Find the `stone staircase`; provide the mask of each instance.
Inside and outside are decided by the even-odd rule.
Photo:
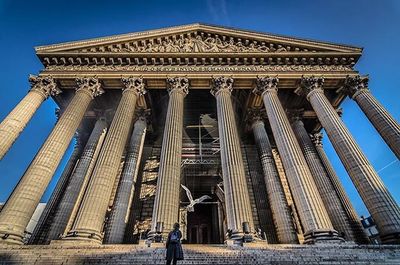
[[[378,246],[374,245],[362,246],[345,244],[335,245],[315,245],[311,246],[301,245],[261,245],[257,244],[249,247],[232,247],[221,245],[183,245],[185,260],[177,263],[180,264],[239,264],[243,265],[270,264],[278,265],[301,264],[386,264],[396,265],[400,264],[400,246]],[[137,245],[108,245],[94,246],[41,245],[17,246],[0,247],[0,265],[20,264],[55,265],[80,264],[150,264],[154,265],[165,264],[165,249],[158,247],[151,248]]]

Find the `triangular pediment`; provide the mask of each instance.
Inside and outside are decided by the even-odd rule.
[[[103,54],[150,53],[214,53],[228,54],[237,53],[258,53],[262,54],[269,53],[285,53],[289,54],[296,53],[361,53],[362,49],[352,46],[315,41],[269,34],[201,24],[191,24],[193,25],[180,26],[134,33],[118,35],[100,38],[43,46],[36,47],[37,54],[58,54],[62,53],[71,54]]]

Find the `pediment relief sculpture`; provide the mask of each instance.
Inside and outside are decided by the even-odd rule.
[[[218,53],[222,52],[227,53],[269,53],[292,52],[309,52],[306,48],[293,47],[288,45],[282,44],[270,43],[263,41],[237,38],[230,36],[223,36],[207,34],[188,34],[186,35],[172,36],[147,40],[135,41],[103,46],[81,49],[77,52],[84,52],[88,53],[95,52],[127,53],[125,52],[142,53]],[[317,52],[314,49],[310,52]]]

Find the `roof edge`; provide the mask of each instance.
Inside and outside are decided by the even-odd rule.
[[[322,45],[335,48],[345,49],[354,52],[362,52],[364,48],[349,45],[316,40],[282,35],[250,30],[246,30],[227,26],[221,26],[203,23],[191,23],[193,24],[188,24],[141,31],[130,33],[118,34],[102,37],[72,41],[54,44],[44,45],[34,47],[36,52],[56,50],[64,47],[69,48],[75,48],[75,47],[100,44],[107,41],[114,41],[117,39],[120,41],[134,37],[150,35],[160,33],[166,33],[166,31],[205,29],[214,30],[221,30],[234,31],[231,33],[246,34],[251,34],[260,35],[257,37],[276,38],[280,39],[283,41],[294,41],[310,45]]]

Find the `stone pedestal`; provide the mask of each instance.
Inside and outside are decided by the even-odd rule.
[[[60,161],[82,119],[83,116],[89,104],[95,96],[102,93],[99,81],[93,78],[84,78],[77,80],[79,87],[70,103],[66,109],[25,173],[0,213],[0,244],[5,243],[21,244],[25,229],[31,218]]]
[[[90,167],[97,158],[98,151],[101,147],[102,142],[105,136],[107,128],[107,124],[104,118],[97,119],[97,121],[85,147],[68,185],[64,191],[57,210],[50,226],[49,225],[46,243],[48,243],[52,240],[57,239],[63,234],[65,230],[72,212],[77,202],[78,197],[82,189],[85,185],[84,184],[90,178],[91,172]]]
[[[351,98],[356,101],[359,106],[388,145],[397,157],[400,160],[400,125],[380,103],[376,99],[370,92],[368,85],[368,78],[366,77],[354,76],[356,77],[348,77],[345,84],[344,89]]]
[[[89,241],[95,242],[100,244],[103,239],[102,229],[114,183],[119,169],[121,159],[129,134],[134,115],[135,108],[138,96],[145,94],[143,78],[132,78],[121,79],[125,86],[121,99],[100,152],[98,160],[94,169],[93,173],[71,231],[67,232],[66,240]]]
[[[235,114],[231,99],[231,94],[233,82],[233,78],[221,77],[213,79],[213,85],[211,93],[215,96],[217,103],[218,126],[221,152],[221,161],[223,180],[228,230],[232,232],[230,239],[237,241],[243,241],[244,234],[254,231],[252,213],[246,181],[240,142],[235,119]],[[244,227],[247,223],[249,227],[250,231],[244,231]]]
[[[333,227],[316,186],[313,180],[312,176],[290,124],[277,95],[277,87],[278,79],[266,77],[257,79],[257,84],[256,93],[260,93],[263,99],[268,118],[285,171],[304,230],[305,243],[314,243],[320,240],[335,241],[338,239],[338,233]]]
[[[261,111],[253,112],[252,123],[252,127],[256,144],[258,149],[261,162],[263,169],[268,199],[272,213],[275,227],[279,243],[284,244],[293,244],[298,243],[298,239],[292,220],[290,211],[280,179],[275,164],[270,143],[265,129],[265,125],[260,112]]]
[[[135,185],[143,148],[147,124],[146,118],[142,114],[135,123],[126,155],[124,167],[121,175],[116,195],[114,200],[114,204],[108,219],[105,230],[104,243],[107,244],[122,244],[123,242],[125,230],[127,223],[129,214],[129,210],[134,193]]]
[[[31,89],[28,93],[0,124],[0,161],[23,130],[43,101],[50,96],[54,96],[61,93],[52,77],[39,77],[31,75],[29,80],[32,85]]]
[[[174,223],[178,222],[180,202],[179,200],[180,190],[181,164],[182,141],[183,123],[183,107],[184,99],[188,92],[189,82],[187,78],[176,77],[167,79],[168,89],[170,98],[169,100],[164,132],[162,146],[158,175],[156,192],[152,218],[152,227],[148,237],[152,240],[157,240],[165,238],[172,229]]]
[[[380,178],[353,138],[348,130],[324,94],[322,87],[324,80],[321,78],[309,77],[311,78],[303,78],[301,86],[298,90],[298,94],[304,94],[310,102],[335,149],[365,204],[377,225],[381,238],[384,243],[400,243],[400,209]]]

